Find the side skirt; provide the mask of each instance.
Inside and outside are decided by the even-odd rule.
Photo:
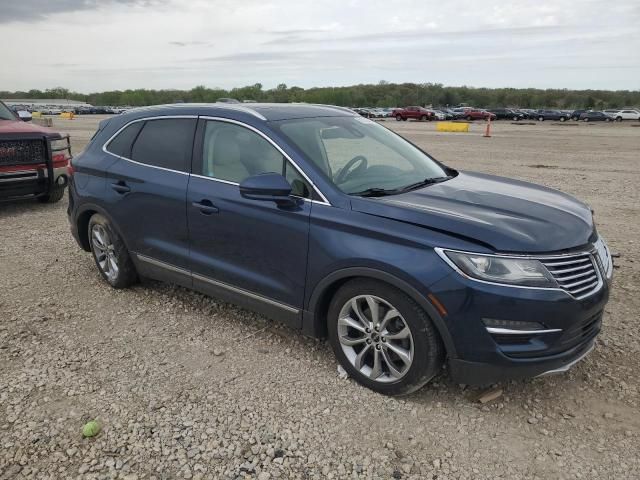
[[[194,273],[182,268],[134,252],[132,257],[140,275],[146,277],[170,283],[174,283],[200,292],[204,294],[239,306],[284,323],[293,328],[298,329],[302,327],[301,311],[297,308],[240,288]]]

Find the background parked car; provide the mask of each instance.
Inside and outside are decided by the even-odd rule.
[[[587,122],[592,121],[604,121],[609,122],[615,120],[614,117],[601,111],[589,111],[584,113],[580,115],[580,120]]]
[[[572,112],[570,118],[575,121],[579,120],[581,115],[586,112],[588,111],[584,109],[577,109]]]
[[[559,110],[539,110],[536,117],[538,121],[553,120],[557,120],[563,122],[570,119],[570,114],[563,112]]]
[[[640,111],[632,109],[624,109],[616,112],[613,116],[616,121],[629,120],[640,120]]]
[[[392,116],[396,118],[397,121],[405,121],[410,118],[424,121],[429,120],[429,121],[434,119],[433,112],[422,107],[416,106],[409,106],[404,108],[398,108],[393,110]]]
[[[524,114],[515,110],[506,108],[496,108],[494,109],[489,109],[488,111],[496,116],[496,119],[508,119],[512,120],[517,121],[521,120],[525,118]]]
[[[496,119],[496,115],[485,110],[467,107],[463,107],[463,116],[467,121],[480,120],[487,120],[489,117],[492,121]]]

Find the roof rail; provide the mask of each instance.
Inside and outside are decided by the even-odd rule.
[[[218,108],[222,108],[232,110],[240,111],[254,116],[262,120],[266,121],[268,119],[253,109],[242,105],[226,103],[222,102],[215,102],[214,105]]]
[[[347,107],[338,106],[334,105],[320,104],[312,104],[313,106],[317,106],[322,107],[331,108],[345,112],[350,113],[355,113],[353,110]]]

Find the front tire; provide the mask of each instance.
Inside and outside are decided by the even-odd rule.
[[[566,120],[566,118],[564,117],[560,117],[560,121],[563,122],[567,121]]]
[[[128,287],[137,281],[137,274],[135,268],[128,251],[124,243],[107,218],[99,214],[95,214],[89,219],[88,230],[88,236],[92,254],[97,267],[102,277],[114,288],[119,289]]]
[[[38,197],[38,201],[42,203],[57,203],[63,198],[65,190],[65,186],[60,187],[56,185],[57,186],[52,187],[50,191],[45,195]]]
[[[383,282],[367,279],[356,279],[348,282],[338,290],[331,302],[328,314],[329,341],[339,362],[349,375],[359,383],[379,393],[387,395],[402,395],[411,393],[421,388],[432,378],[441,371],[444,361],[444,349],[439,334],[425,311],[412,299],[403,292]]]
[[[402,121],[403,119],[401,115],[396,115],[396,117],[395,117],[397,121]]]
[[[616,116],[616,121],[619,122],[621,122],[622,121],[622,117],[618,116],[617,118]]]
[[[538,119],[541,123],[542,122],[546,119],[542,116],[539,116]]]

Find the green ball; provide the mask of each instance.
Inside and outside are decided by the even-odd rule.
[[[94,437],[100,432],[101,428],[100,424],[97,421],[93,420],[87,423],[83,426],[82,433],[84,437]]]

